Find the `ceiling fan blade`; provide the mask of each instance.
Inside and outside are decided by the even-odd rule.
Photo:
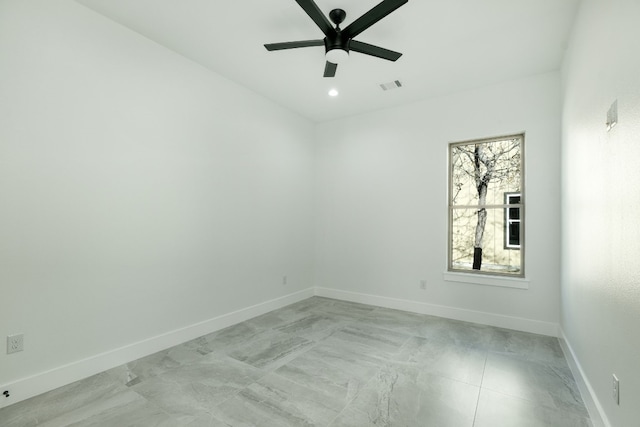
[[[306,40],[302,41],[298,41],[277,43],[272,43],[264,45],[267,50],[270,51],[289,49],[306,47],[319,46],[324,46],[324,40]]]
[[[360,17],[354,21],[341,32],[349,38],[353,38],[377,22],[409,1],[407,0],[384,0]]]
[[[332,36],[335,34],[335,30],[330,22],[327,18],[322,12],[317,5],[313,0],[295,0],[316,24],[326,36]]]
[[[361,53],[377,57],[391,61],[395,61],[401,57],[402,53],[397,52],[393,51],[373,45],[353,40],[352,40],[350,44],[350,50]]]
[[[337,64],[332,63],[328,61],[327,61],[325,66],[324,77],[335,77],[336,72],[337,68]]]

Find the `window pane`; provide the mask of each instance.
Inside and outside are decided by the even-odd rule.
[[[452,209],[451,267],[455,270],[478,271],[519,275],[521,271],[521,251],[506,248],[509,242],[505,242],[505,220],[504,209],[498,208],[488,209],[466,208]],[[514,232],[517,232],[517,242],[519,245],[519,232],[520,222],[512,223]],[[482,248],[475,248],[478,234],[481,234]],[[479,225],[484,221],[484,226],[479,231]],[[474,270],[474,260],[476,264]]]
[[[502,140],[452,145],[451,152],[451,205],[475,205],[479,204],[500,205],[505,203],[504,193],[519,193],[521,189],[520,169],[521,165],[521,136]]]

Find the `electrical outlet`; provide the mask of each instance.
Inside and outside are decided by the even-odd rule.
[[[614,401],[618,406],[619,404],[619,381],[615,374],[613,376],[613,397]]]
[[[286,275],[284,276],[283,276],[282,280],[282,284],[284,285],[288,285],[287,284],[288,279]]]
[[[420,287],[422,290],[426,290],[427,282],[426,280],[421,280],[420,283]]]
[[[7,336],[7,354],[10,354],[22,351],[24,350],[24,339],[23,334],[16,334]]]

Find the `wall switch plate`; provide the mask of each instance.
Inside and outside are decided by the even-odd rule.
[[[613,376],[613,397],[614,401],[618,406],[619,404],[619,381],[615,374]]]
[[[24,350],[24,341],[23,334],[16,334],[7,336],[7,354],[10,354],[22,351]]]
[[[288,279],[286,275],[282,277],[282,283],[283,285],[287,285]]]
[[[420,283],[420,287],[422,290],[426,290],[427,285],[427,281],[425,280],[421,280]]]

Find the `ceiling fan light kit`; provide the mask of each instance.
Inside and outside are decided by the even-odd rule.
[[[339,48],[335,48],[330,50],[326,52],[326,59],[327,61],[337,65],[343,63],[347,61],[349,57],[348,51]]]
[[[264,44],[265,48],[269,51],[318,46],[324,46],[326,54],[324,77],[335,77],[337,65],[345,62],[349,57],[349,52],[352,51],[392,61],[396,61],[402,54],[384,48],[353,40],[359,34],[401,6],[408,2],[408,0],[384,0],[342,30],[340,26],[346,17],[346,12],[341,9],[333,9],[329,14],[330,22],[313,0],[295,0],[316,24],[325,35],[323,39]],[[335,29],[331,23],[335,23]]]

